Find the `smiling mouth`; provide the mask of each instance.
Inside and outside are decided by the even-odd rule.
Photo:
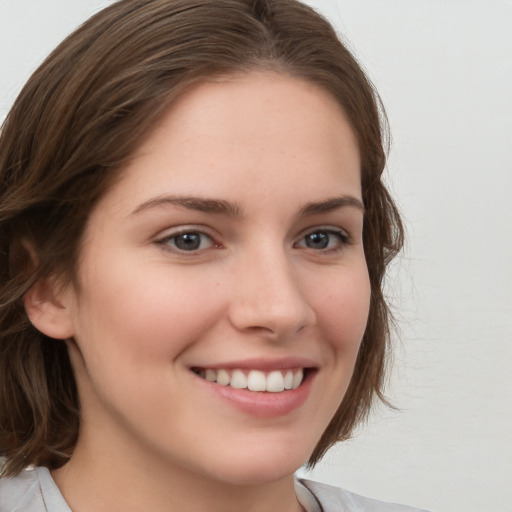
[[[208,381],[225,387],[229,386],[236,389],[248,389],[249,391],[278,393],[296,389],[301,385],[311,369],[305,368],[300,368],[281,370],[276,370],[268,372],[257,370],[253,370],[235,369],[231,370],[225,369],[208,369],[195,367],[190,369],[198,376]]]

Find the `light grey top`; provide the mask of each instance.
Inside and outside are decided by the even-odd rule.
[[[24,471],[14,478],[0,479],[0,512],[71,512],[49,472],[46,468],[40,467]],[[295,489],[299,501],[307,512],[427,512],[412,507],[382,502],[360,496],[342,489],[306,480],[296,480]]]

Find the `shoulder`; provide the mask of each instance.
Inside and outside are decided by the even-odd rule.
[[[71,512],[65,503],[49,472],[46,468],[39,467],[34,469],[25,470],[16,476],[11,478],[0,478],[0,512],[47,512],[49,509],[52,512]]]
[[[384,502],[361,496],[343,489],[324,484],[303,479],[298,482],[312,494],[320,506],[320,510],[324,512],[423,512],[427,512],[413,507],[391,503]]]
[[[39,488],[38,480],[34,470],[23,471],[15,477],[9,478],[0,478],[0,512],[23,511],[38,512],[45,509],[34,508],[32,504],[36,501]]]

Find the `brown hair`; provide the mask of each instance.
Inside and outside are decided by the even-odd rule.
[[[91,210],[176,95],[190,84],[212,76],[246,72],[252,69],[270,69],[307,80],[328,90],[342,106],[357,137],[362,161],[362,192],[366,210],[363,231],[364,244],[372,291],[369,319],[348,392],[309,460],[313,466],[333,443],[348,437],[356,424],[367,416],[375,395],[381,398],[389,334],[390,315],[381,290],[386,267],[402,245],[403,231],[397,210],[381,180],[385,159],[383,144],[383,111],[376,91],[328,22],[310,8],[294,0],[121,0],[95,15],[58,46],[27,82],[7,117],[0,136],[0,455],[4,459],[3,476],[14,475],[29,464],[58,468],[68,460],[76,443],[80,415],[79,398],[65,342],[46,337],[29,323],[23,304],[23,296],[40,277],[55,275],[74,281],[82,234]],[[26,249],[27,242],[36,252],[37,268]]]

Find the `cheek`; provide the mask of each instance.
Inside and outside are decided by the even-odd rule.
[[[182,384],[183,370],[179,356],[206,335],[219,317],[220,301],[216,299],[217,288],[214,283],[209,286],[201,279],[194,280],[186,273],[172,273],[169,267],[128,273],[123,269],[110,267],[110,273],[98,272],[85,276],[89,285],[80,298],[79,306],[76,310],[76,337],[78,351],[74,353],[73,360],[84,409],[98,411],[97,399],[111,409],[124,411],[122,415],[138,411],[144,417],[151,418],[157,426],[173,417],[172,411],[178,410],[183,405],[178,398],[186,395]],[[172,394],[174,389],[181,389],[179,395]]]
[[[334,351],[350,354],[355,358],[367,324],[370,302],[371,290],[366,265],[353,271],[342,273],[331,279],[325,287],[325,292],[316,296],[316,310],[319,324],[322,328],[325,336],[329,341]]]
[[[87,292],[81,299],[78,310],[79,338],[80,334],[100,352],[115,351],[121,359],[132,358],[134,363],[153,358],[169,361],[176,354],[187,347],[189,343],[217,319],[220,307],[217,288],[214,283],[210,284],[199,276],[194,277],[186,272],[172,272],[170,268],[158,267],[149,271],[129,272],[120,267],[106,274],[98,272],[87,276],[88,282],[96,285],[89,286]]]

